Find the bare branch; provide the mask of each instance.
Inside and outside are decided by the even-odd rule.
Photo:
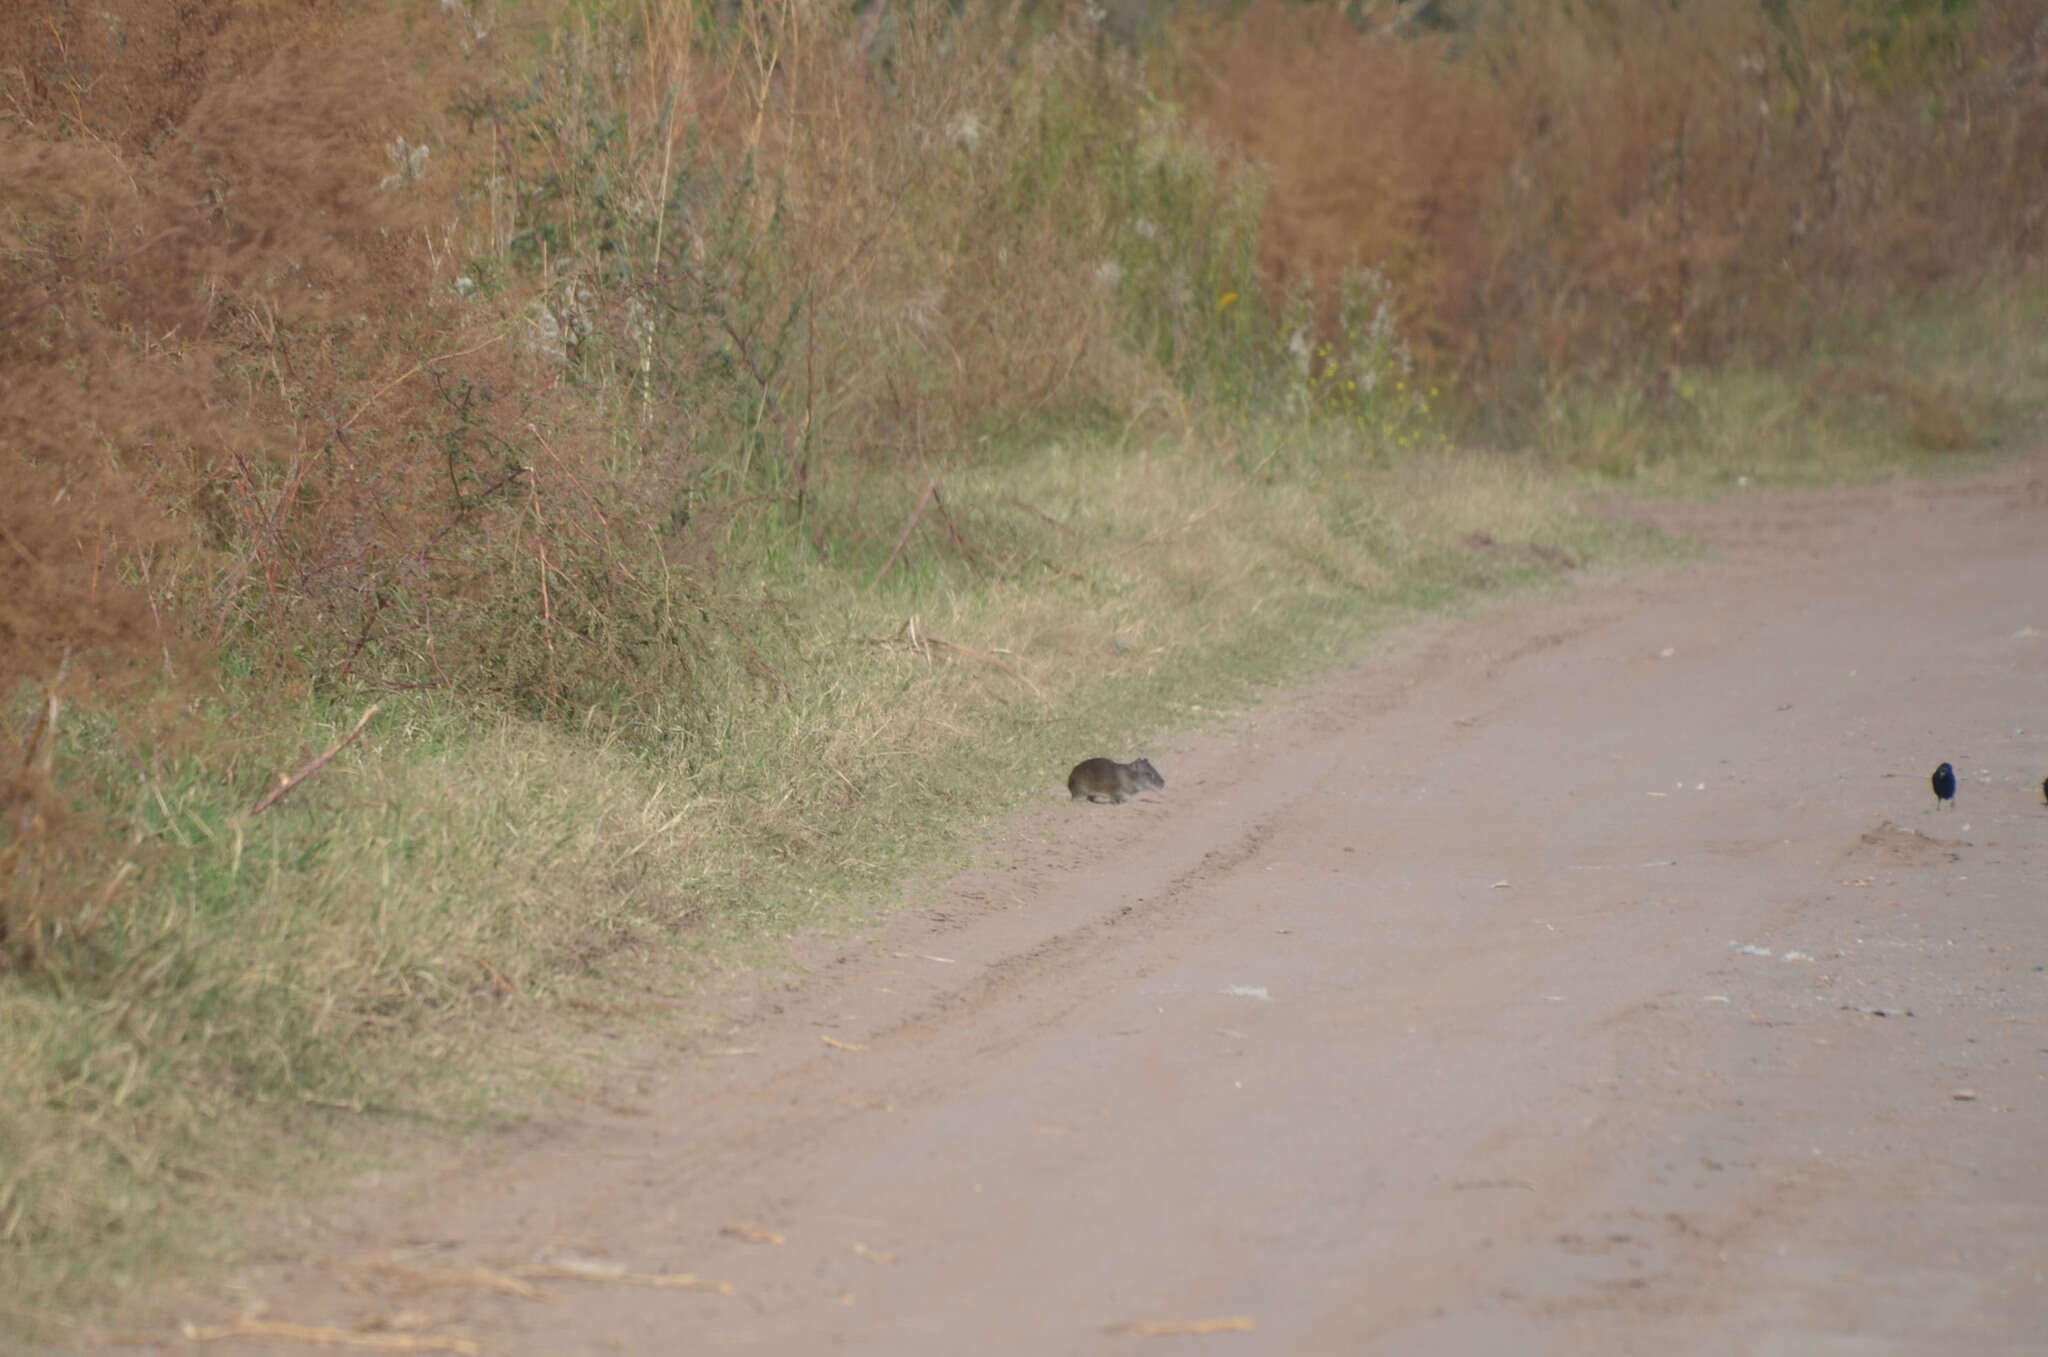
[[[279,785],[262,798],[247,814],[252,819],[275,804],[302,782],[320,770],[337,754],[361,735],[381,704],[372,704],[362,715],[347,735],[323,753],[308,762],[288,776],[280,774]]]
[[[903,550],[918,522],[925,505],[937,495],[939,481],[932,477],[919,498],[892,552],[870,581],[871,588],[881,581]]]

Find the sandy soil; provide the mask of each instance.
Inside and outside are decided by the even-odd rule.
[[[312,1260],[257,1269],[241,1285],[263,1319],[479,1339],[487,1352],[659,1354],[730,1347],[765,1353],[2038,1353],[2048,1349],[2048,492],[2048,458],[1981,481],[1739,498],[1711,507],[1630,510],[1714,543],[1708,563],[1613,579],[1392,637],[1376,657],[1202,736],[1150,752],[1171,785],[1121,808],[1049,800],[962,878],[936,884],[874,936],[837,944],[805,979],[735,996],[731,1028],[660,1053],[591,1102],[471,1150],[464,1162],[379,1181],[307,1215]],[[1954,809],[1937,811],[1927,774],[1946,758],[1963,783]],[[687,1273],[730,1291],[651,1285]],[[1209,1337],[1146,1330],[1205,1320]]]

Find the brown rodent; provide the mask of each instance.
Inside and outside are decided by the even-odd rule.
[[[1119,764],[1108,758],[1098,757],[1086,760],[1075,766],[1066,782],[1073,799],[1119,804],[1149,789],[1166,787],[1165,779],[1145,757],[1126,764]]]

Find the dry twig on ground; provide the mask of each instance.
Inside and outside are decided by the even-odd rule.
[[[361,735],[381,704],[372,704],[362,715],[347,735],[323,753],[312,759],[288,776],[280,774],[279,785],[262,798],[248,813],[248,818],[253,818],[274,805],[298,785],[321,769],[337,754]]]

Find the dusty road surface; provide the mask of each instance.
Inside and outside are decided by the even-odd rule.
[[[1750,498],[1650,513],[1715,545],[1714,558],[1402,633],[1371,659],[1208,735],[1150,751],[1171,785],[1116,809],[1047,801],[963,879],[934,884],[878,934],[839,944],[803,981],[736,997],[730,1028],[661,1053],[595,1101],[478,1148],[469,1159],[310,1209],[306,1260],[260,1267],[243,1284],[262,1321],[361,1326],[507,1353],[1242,1354],[1967,1354],[2048,1352],[2048,503],[2048,459],[1981,481]],[[1936,810],[1928,773],[1948,759],[1962,782],[1954,809]]]

